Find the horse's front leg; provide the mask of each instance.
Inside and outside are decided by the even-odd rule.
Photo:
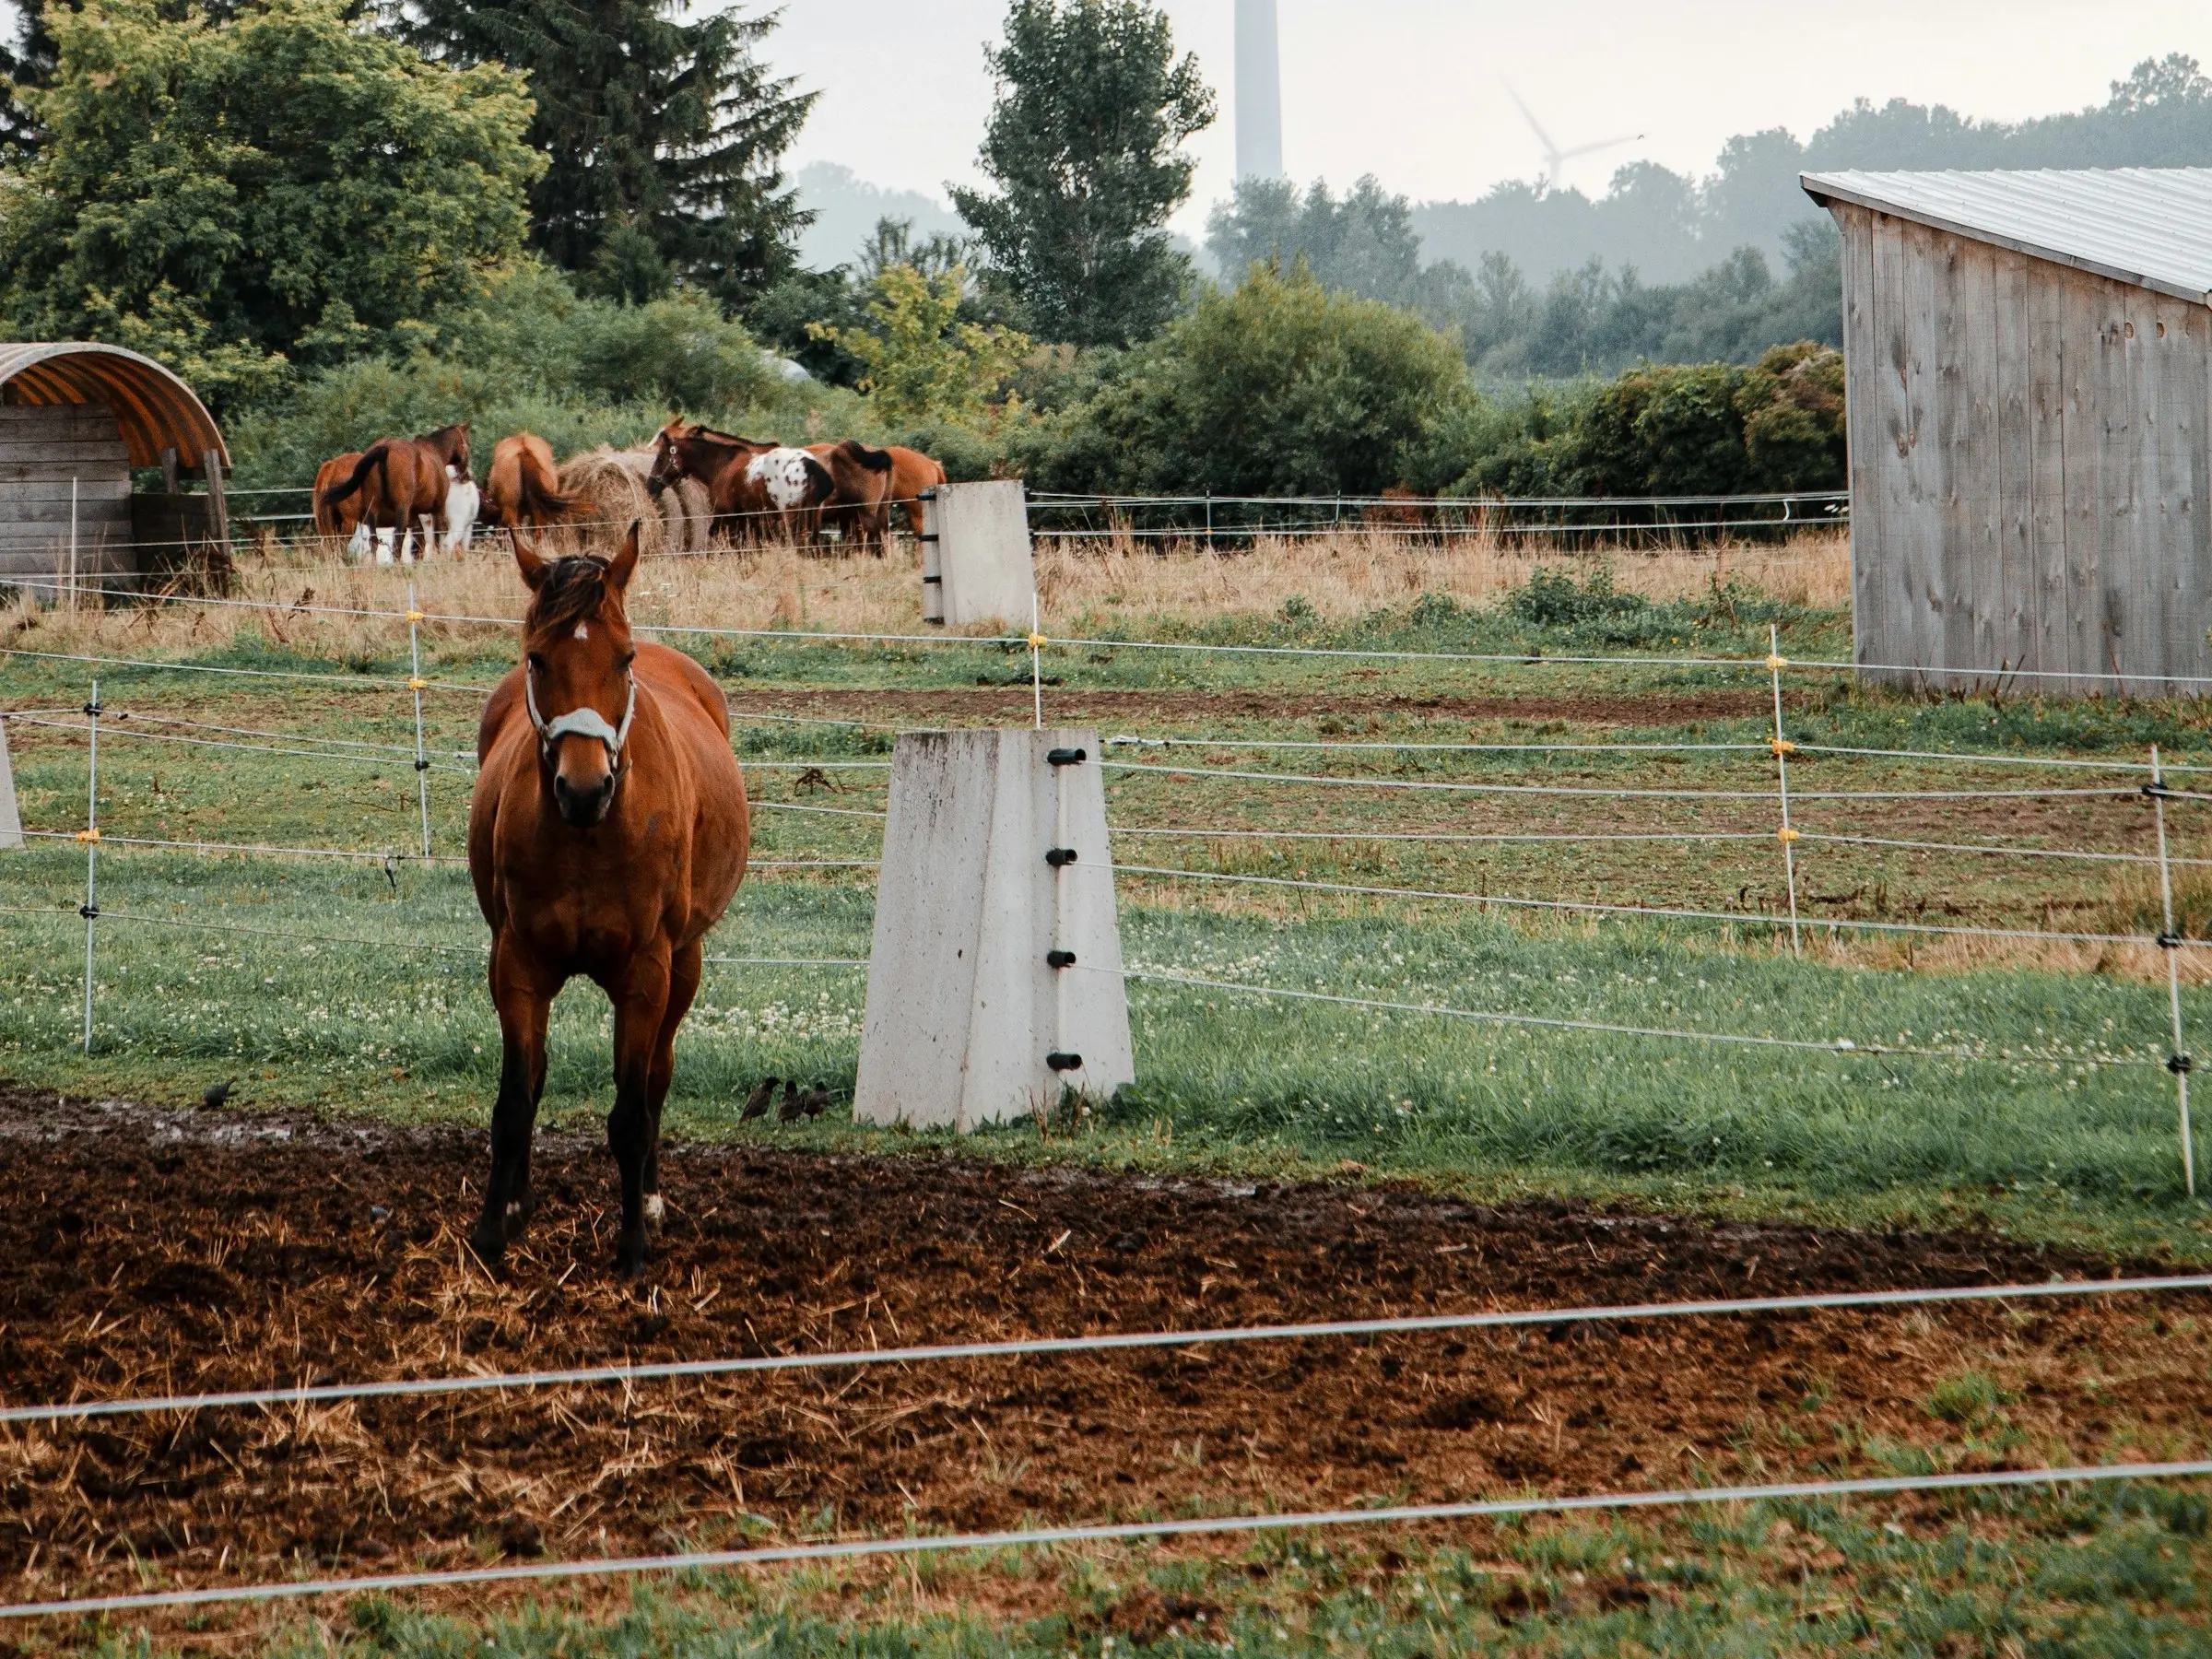
[[[658,1159],[663,1109],[672,1085],[675,1037],[696,994],[702,972],[702,945],[695,942],[673,954],[670,975],[670,991],[656,1038],[648,1083],[649,1140],[644,1167],[643,1186],[646,1218],[651,1223],[661,1223],[665,1213]]]
[[[665,941],[635,956],[619,980],[606,987],[614,1003],[615,1103],[607,1123],[608,1145],[618,1165],[622,1210],[617,1265],[619,1271],[634,1277],[641,1274],[646,1255],[646,1175],[649,1165],[657,1165],[657,1103],[653,1095],[653,1065],[672,989],[670,951]]]
[[[495,939],[490,974],[492,994],[501,1025],[503,1067],[491,1123],[491,1167],[486,1184],[483,1210],[471,1239],[474,1249],[488,1265],[498,1262],[512,1233],[518,1232],[531,1207],[529,1168],[532,1135],[546,1074],[546,1047],[549,1006],[559,985],[504,933]]]

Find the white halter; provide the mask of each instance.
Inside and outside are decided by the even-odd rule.
[[[548,722],[540,712],[535,695],[535,676],[527,663],[524,666],[526,709],[543,747],[548,754],[560,738],[572,735],[597,738],[607,749],[610,765],[618,767],[637,707],[637,687],[634,673],[628,676],[629,688],[624,715],[618,727],[610,724],[599,712],[586,707],[569,712]]]

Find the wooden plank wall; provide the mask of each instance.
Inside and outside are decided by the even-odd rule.
[[[76,485],[77,569],[81,579],[106,585],[135,570],[130,512],[131,477],[127,452],[112,412],[103,405],[48,406],[0,406],[0,577],[66,573],[69,557],[72,480]]]
[[[2212,479],[2212,313],[2207,308],[1841,204],[1834,210],[1842,231],[1857,662],[1867,677],[1930,690],[1994,686],[2041,695],[2206,693],[2185,677],[2212,678],[2212,522],[2205,499]]]

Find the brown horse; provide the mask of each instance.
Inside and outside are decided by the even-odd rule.
[[[924,534],[924,505],[921,499],[922,493],[948,482],[944,466],[936,460],[912,449],[893,445],[885,447],[893,463],[889,505],[905,507],[910,531],[917,539]]]
[[[822,509],[822,522],[837,525],[845,547],[871,547],[880,558],[884,551],[896,463],[888,451],[872,448],[853,439],[807,445],[806,452],[817,457],[828,471],[832,488]]]
[[[484,487],[484,514],[487,524],[499,527],[539,529],[566,521],[581,505],[579,499],[560,492],[553,451],[546,440],[533,433],[522,432],[500,440],[494,446]]]
[[[718,531],[743,541],[767,538],[772,509],[762,481],[747,477],[751,461],[781,447],[772,441],[747,439],[676,418],[655,435],[653,463],[647,480],[650,493],[657,500],[667,488],[685,477],[698,480],[708,490]]]
[[[396,540],[419,525],[426,550],[435,543],[435,528],[442,520],[452,467],[465,477],[471,472],[466,423],[459,423],[414,439],[392,437],[380,440],[362,453],[348,477],[319,491],[315,499],[318,511],[335,511],[349,498],[359,495],[359,521],[373,530],[394,530]]]
[[[361,452],[350,452],[324,461],[316,472],[312,495],[313,522],[319,535],[334,538],[351,538],[361,518],[359,496],[354,496],[326,506],[324,500],[324,492],[350,476],[362,457]]]
[[[633,643],[624,594],[640,558],[636,523],[617,556],[543,559],[524,534],[513,535],[516,559],[533,595],[523,629],[524,662],[496,688],[482,719],[468,839],[472,880],[493,936],[489,978],[503,1038],[502,1071],[491,1127],[491,1169],[472,1243],[491,1263],[532,1210],[529,1147],[546,1077],[548,1006],[568,980],[581,973],[597,982],[613,1002],[615,1098],[606,1134],[620,1173],[622,1216],[617,1264],[633,1276],[643,1268],[647,1221],[663,1214],[657,1155],[662,1108],[672,1080],[674,1037],[699,987],[703,938],[727,909],[747,870],[750,819],[744,782],[731,746],[727,704],[713,679],[690,658],[657,643]]]

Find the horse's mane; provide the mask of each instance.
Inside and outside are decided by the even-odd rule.
[[[595,618],[606,597],[607,559],[593,555],[573,555],[552,561],[536,589],[525,619],[525,629],[533,631]]]

